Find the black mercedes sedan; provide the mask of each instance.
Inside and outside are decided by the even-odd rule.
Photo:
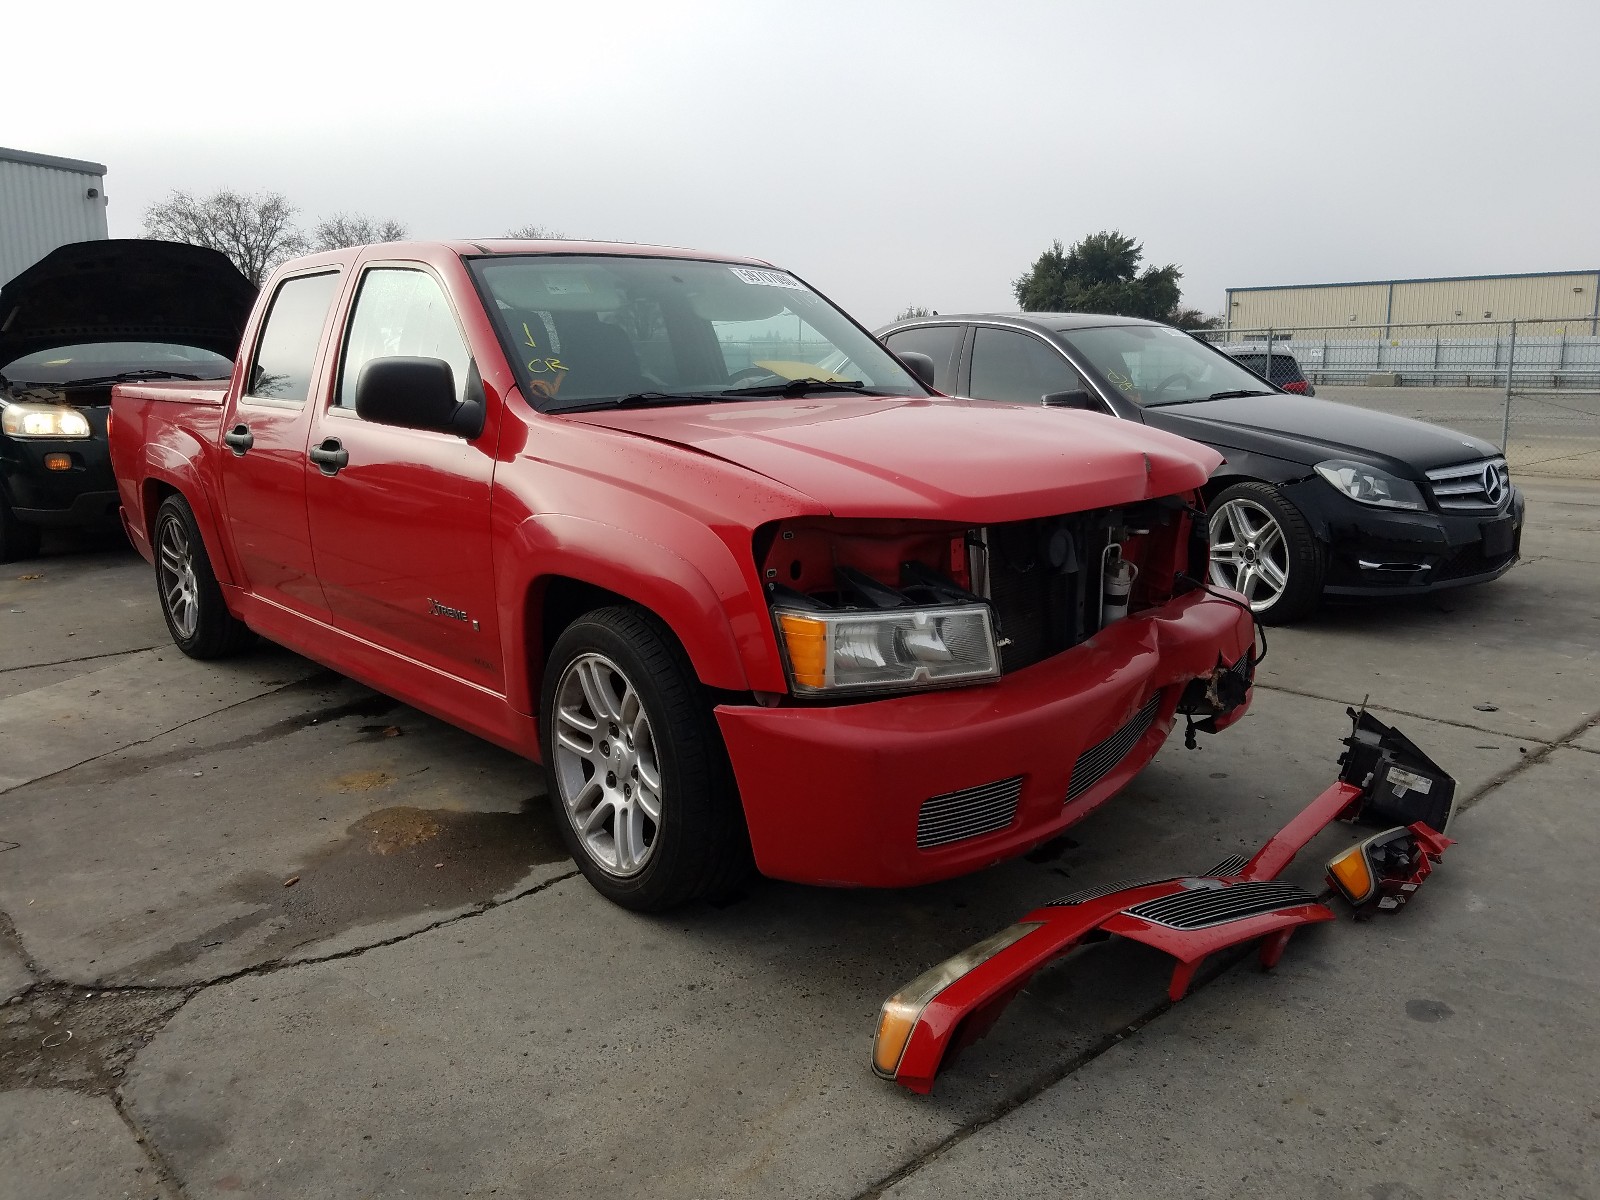
[[[877,334],[895,353],[932,360],[934,388],[949,394],[1001,401],[1074,407],[1147,424],[1209,445],[1226,457],[1209,484],[1211,583],[1241,592],[1264,622],[1283,623],[1308,615],[1324,596],[1396,596],[1484,582],[1503,575],[1518,559],[1524,512],[1524,497],[1511,483],[1503,453],[1490,442],[1412,419],[1288,393],[1186,332],[1153,321],[1085,314],[1026,313],[937,316],[894,323]]]
[[[109,459],[107,435],[111,387],[123,380],[227,378],[257,289],[218,250],[141,238],[72,243],[56,249],[0,288],[0,563],[25,559],[39,553],[41,532],[50,528],[117,528],[119,502]]]

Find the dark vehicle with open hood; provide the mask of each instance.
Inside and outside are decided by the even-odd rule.
[[[934,361],[939,391],[982,399],[1088,410],[1184,436],[1215,448],[1225,458],[1204,489],[1210,515],[1210,582],[1242,592],[1261,621],[1284,623],[1307,615],[1323,596],[1399,596],[1484,582],[1506,573],[1518,560],[1525,501],[1511,482],[1503,452],[1492,443],[1428,423],[1293,393],[1242,366],[1227,354],[1174,327],[1140,319],[1077,313],[944,315],[895,323],[877,332],[891,351],[926,355]]]
[[[900,361],[804,281],[765,262],[638,245],[493,241],[356,247],[285,263],[263,289],[229,381],[126,382],[115,386],[113,457],[129,537],[154,564],[158,599],[178,648],[199,659],[240,651],[256,632],[539,763],[567,846],[594,887],[624,906],[653,910],[728,889],[749,863],[770,877],[828,885],[905,886],[968,873],[1029,851],[1109,800],[1149,761],[1176,723],[1212,733],[1233,724],[1249,706],[1255,662],[1253,619],[1238,596],[1205,585],[1205,525],[1197,497],[1219,456],[1172,434],[1077,414],[946,398],[925,386],[925,360]]]
[[[150,379],[200,380],[226,378],[256,294],[254,286],[218,251],[177,243],[131,239],[82,242],[60,247],[0,288],[0,563],[34,556],[44,528],[118,528],[118,498],[109,460],[107,434],[112,386],[119,381]]]

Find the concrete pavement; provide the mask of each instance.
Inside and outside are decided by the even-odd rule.
[[[1531,488],[1528,560],[1495,585],[1430,601],[1331,609],[1305,626],[1273,632],[1254,712],[1194,754],[1175,739],[1123,796],[1041,853],[964,880],[908,892],[835,892],[755,881],[736,902],[645,919],[608,906],[571,873],[527,764],[283,653],[267,650],[218,671],[167,650],[144,565],[116,551],[50,557],[0,578],[0,773],[21,779],[0,796],[0,995],[26,988],[0,1015],[0,1197],[38,1195],[65,1161],[74,1195],[295,1196],[660,1196],[1055,1195],[1076,1186],[1112,1195],[1597,1195],[1596,965],[1586,887],[1595,847],[1590,805],[1600,754],[1600,639],[1592,599],[1600,487]],[[1345,921],[1300,935],[1274,975],[1236,966],[1168,1010],[1160,957],[1125,943],[1092,947],[1039,977],[1001,1023],[920,1099],[877,1081],[866,1065],[877,1004],[901,982],[1055,893],[1151,871],[1198,868],[1261,840],[1331,778],[1348,702],[1371,702],[1458,776],[1467,805],[1456,847],[1412,911],[1363,926]],[[1294,870],[1305,885],[1350,831],[1332,830]]]

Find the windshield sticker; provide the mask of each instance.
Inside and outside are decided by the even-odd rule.
[[[551,296],[574,295],[587,295],[593,293],[588,280],[580,276],[569,276],[562,278],[556,278],[546,274],[542,280],[546,292]]]
[[[771,286],[800,291],[804,291],[804,286],[790,275],[779,271],[733,267],[729,267],[732,274],[747,284],[763,286]]]
[[[1124,392],[1134,392],[1138,389],[1131,378],[1113,369],[1108,369],[1106,373],[1108,379],[1116,386]]]

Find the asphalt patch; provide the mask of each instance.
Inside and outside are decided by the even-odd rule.
[[[20,1001],[0,1008],[0,1090],[61,1087],[96,1095],[108,1094],[118,1087],[133,1056],[145,1046],[187,998],[182,990],[112,989],[98,991],[55,985],[39,985]]]
[[[349,826],[345,837],[286,874],[248,873],[230,885],[223,898],[253,906],[251,910],[128,968],[127,975],[137,979],[191,963],[210,950],[249,934],[256,941],[252,956],[270,961],[354,927],[431,910],[444,911],[486,902],[512,888],[536,866],[568,859],[545,800],[540,796],[526,801],[519,812],[480,812],[398,806],[371,811]],[[379,785],[363,775],[347,782],[359,791]]]

